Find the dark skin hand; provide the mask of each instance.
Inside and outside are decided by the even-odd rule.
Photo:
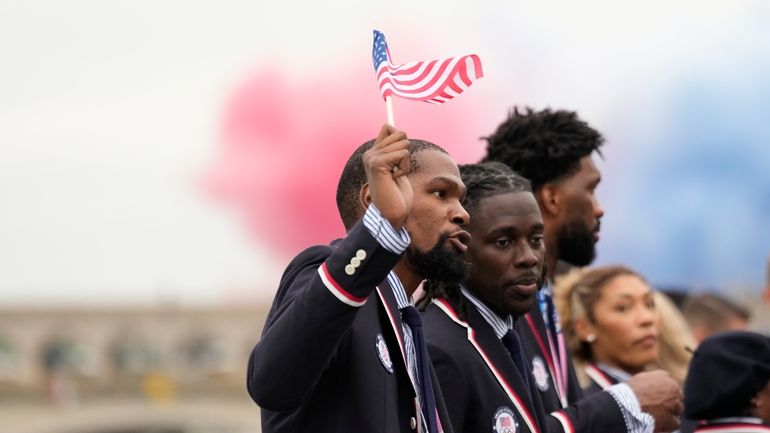
[[[662,370],[656,370],[633,375],[626,383],[633,390],[639,401],[642,411],[651,414],[655,420],[655,432],[668,432],[676,430],[680,427],[679,417],[683,410],[683,395],[678,385],[670,375]]]
[[[411,185],[405,175],[410,170],[409,145],[406,133],[386,124],[381,129],[372,148],[365,152],[363,156],[363,162],[367,176],[368,190],[372,200],[383,216],[397,230],[402,228],[412,207],[414,194]]]

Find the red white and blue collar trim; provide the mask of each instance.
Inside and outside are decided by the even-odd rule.
[[[594,364],[587,364],[584,369],[585,373],[589,376],[589,378],[593,381],[603,390],[605,390],[614,384],[618,383],[618,381]]]

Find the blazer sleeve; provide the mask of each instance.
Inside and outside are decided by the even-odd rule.
[[[291,410],[299,406],[317,382],[333,357],[342,339],[352,324],[358,311],[378,284],[382,282],[401,257],[382,247],[360,221],[335,248],[328,248],[322,253],[312,249],[301,254],[289,265],[279,286],[275,305],[263,331],[262,337],[250,354],[247,370],[247,388],[251,397],[262,408],[275,411]]]
[[[553,412],[547,417],[548,432],[562,432],[567,433],[590,432],[625,433],[628,429],[619,406],[612,395],[607,392],[601,392],[587,396],[580,400],[571,404],[567,408]]]

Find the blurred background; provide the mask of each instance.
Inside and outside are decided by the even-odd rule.
[[[513,105],[573,110],[606,136],[599,197],[605,209],[597,264],[623,263],[641,271],[655,286],[682,293],[717,292],[753,309],[753,327],[768,330],[768,315],[761,302],[770,236],[770,5],[762,0],[621,3],[608,1],[560,2],[346,2],[190,1],[0,0],[0,432],[258,432],[258,410],[244,393],[245,366],[284,266],[302,247],[343,235],[333,199],[338,175],[351,150],[375,135],[386,116],[371,64],[372,29],[384,31],[395,63],[474,53],[482,58],[486,75],[460,97],[442,106],[394,100],[396,125],[413,137],[426,138],[447,148],[459,162],[475,162],[485,152],[481,138],[491,133]]]

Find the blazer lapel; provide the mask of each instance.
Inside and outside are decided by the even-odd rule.
[[[590,363],[585,366],[584,370],[587,376],[597,384],[600,388],[604,390],[620,382],[610,374],[595,364]]]
[[[392,341],[394,340],[398,349],[398,354],[396,363],[402,377],[407,379],[413,397],[417,397],[417,393],[415,389],[408,370],[406,353],[406,349],[400,312],[397,307],[397,303],[391,287],[386,280],[376,288],[378,299],[382,309],[384,311],[387,324],[383,324],[383,331],[389,334],[386,338]]]
[[[510,354],[502,343],[497,337],[491,327],[475,308],[468,308],[469,320],[470,325],[476,332],[476,339],[486,353],[491,363],[490,368],[495,368],[503,377],[517,392],[519,396],[525,403],[528,407],[532,407],[532,400],[526,391],[526,387],[512,359]]]
[[[459,318],[456,312],[456,307],[444,299],[436,299],[432,301],[457,324],[466,328],[468,340],[481,357],[483,361],[511,401],[531,432],[539,433],[540,429],[535,416],[530,408],[534,407],[530,396],[521,391],[526,389],[509,354],[488,324],[473,306],[469,306],[468,311],[469,317],[467,322]]]
[[[549,366],[549,370],[553,370],[552,359],[547,339],[548,338],[543,318],[539,311],[539,307],[536,303],[534,307],[520,319],[521,324],[519,327],[521,335],[529,334],[526,338],[533,340],[533,352],[540,352],[531,354],[537,354],[547,360]],[[553,371],[550,371],[550,375],[553,376]]]
[[[385,320],[388,324],[383,324],[383,332],[387,332],[386,340],[395,340],[395,344],[398,348],[398,361],[395,363],[402,381],[402,386],[409,390],[414,403],[414,409],[419,423],[423,423],[420,403],[417,398],[417,391],[414,387],[414,383],[411,378],[407,364],[406,351],[406,344],[404,341],[404,329],[401,320],[401,313],[398,309],[398,304],[389,283],[385,279],[377,288],[377,296],[385,316]],[[433,387],[435,391],[438,382],[436,380]],[[409,384],[403,384],[404,380]]]
[[[566,407],[567,396],[563,395],[559,390],[556,383],[556,365],[551,353],[545,323],[539,309],[537,302],[532,309],[525,315],[519,319],[517,328],[520,334],[530,344],[524,344],[524,348],[530,360],[537,356],[544,360],[548,373],[548,392],[553,392],[553,395],[562,407]]]

